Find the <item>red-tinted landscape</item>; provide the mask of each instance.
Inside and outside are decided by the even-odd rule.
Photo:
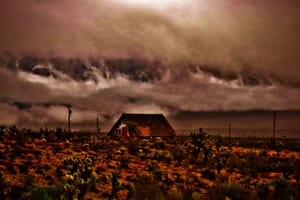
[[[234,138],[211,136],[201,131],[184,137],[136,139],[124,140],[116,135],[113,140],[104,134],[74,133],[63,132],[59,129],[55,131],[44,131],[36,132],[29,130],[19,130],[15,127],[11,127],[10,131],[1,130],[0,153],[0,168],[1,172],[0,183],[0,199],[298,199],[300,195],[300,140],[278,139],[274,142],[271,138]]]
[[[298,0],[98,0],[0,0],[0,199],[158,199],[218,199],[222,200],[249,199],[300,199],[300,166],[299,162],[300,146],[300,4]]]

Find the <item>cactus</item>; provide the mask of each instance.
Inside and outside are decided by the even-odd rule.
[[[70,174],[66,174],[67,182],[64,187],[64,197],[68,199],[82,199],[87,191],[88,189],[95,190],[96,190],[96,184],[97,174],[94,172],[93,167],[93,160],[92,158],[88,156],[82,159],[81,159],[76,156],[73,156],[69,158],[64,160],[63,163],[66,168],[70,170]]]

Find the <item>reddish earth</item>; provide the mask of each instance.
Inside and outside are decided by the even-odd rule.
[[[224,184],[233,183],[247,189],[255,190],[260,184],[269,183],[277,177],[283,176],[285,172],[279,168],[272,171],[265,171],[265,166],[259,166],[257,171],[253,172],[248,163],[251,162],[258,164],[263,161],[253,159],[259,159],[264,149],[257,149],[237,147],[230,148],[225,146],[211,148],[211,152],[208,162],[203,162],[203,156],[202,152],[195,158],[191,149],[193,146],[188,142],[145,141],[137,141],[129,143],[125,142],[110,140],[105,140],[97,141],[97,144],[85,144],[73,143],[68,140],[64,142],[48,142],[43,139],[35,139],[22,145],[19,144],[14,140],[4,136],[0,144],[0,169],[3,173],[3,180],[7,188],[24,184],[24,181],[30,177],[31,183],[35,187],[43,185],[57,185],[63,181],[67,181],[74,176],[63,162],[73,156],[81,161],[88,157],[92,158],[93,162],[92,170],[96,175],[96,187],[94,191],[90,190],[86,191],[84,198],[103,199],[109,198],[105,195],[112,193],[112,174],[117,174],[118,185],[120,182],[126,189],[121,189],[114,195],[120,199],[127,199],[130,192],[129,187],[134,188],[136,183],[147,176],[149,179],[149,183],[159,186],[165,194],[183,191],[191,191],[199,193],[199,195],[208,195],[211,188]],[[287,160],[278,160],[279,158],[284,159],[289,158],[293,159],[291,167],[299,165],[300,152],[284,150],[278,152],[267,149],[263,159],[268,160],[276,159],[275,163],[280,161],[284,162]],[[289,183],[295,185],[299,188],[300,182],[299,176],[300,174],[295,167],[294,171],[289,171],[286,178]],[[226,161],[223,163],[219,172],[216,167],[218,155],[226,157]],[[182,151],[182,159],[175,155],[178,150]],[[5,197],[9,199],[9,191],[4,189]],[[252,160],[248,160],[248,154],[253,157]],[[282,164],[284,170],[285,164]]]

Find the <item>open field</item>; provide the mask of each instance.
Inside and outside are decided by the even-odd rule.
[[[231,136],[234,137],[257,137],[255,138],[272,137],[273,135],[273,129],[260,129],[250,128],[252,129],[246,128],[241,128],[239,129],[235,128],[231,128]],[[281,138],[300,139],[300,129],[276,129],[276,136],[277,138]],[[229,135],[229,129],[227,128],[205,128],[205,132],[206,131],[211,135],[219,135],[223,137],[228,137]],[[192,132],[194,132],[198,130],[196,129],[187,129],[185,130],[178,130],[175,132],[179,135],[188,135]]]
[[[300,140],[280,139],[275,143],[268,138],[223,138],[209,135],[205,133],[196,133],[189,136],[170,139],[156,138],[140,140],[136,139],[131,141],[113,140],[100,136],[95,143],[88,133],[84,134],[70,134],[62,132],[37,132],[12,130],[12,132],[1,132],[0,141],[0,199],[175,199],[292,199],[300,199]]]

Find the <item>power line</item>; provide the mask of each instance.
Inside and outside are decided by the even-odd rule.
[[[276,113],[274,110],[273,117],[273,140],[275,143],[276,136],[275,138],[276,130]]]

